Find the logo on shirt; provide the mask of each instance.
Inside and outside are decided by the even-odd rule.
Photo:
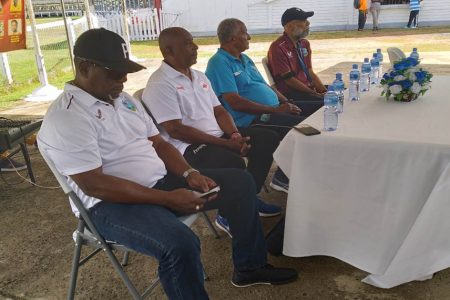
[[[293,51],[288,51],[287,54],[288,58],[292,58],[293,57],[292,52]]]
[[[209,88],[208,84],[206,82],[202,81],[200,81],[200,84],[203,89],[207,91]]]
[[[235,77],[240,75],[242,72],[241,70],[238,71],[233,73]]]
[[[127,109],[128,109],[134,112],[136,112],[137,109],[135,105],[131,101],[124,99],[123,98],[122,103]]]
[[[184,90],[184,87],[180,85],[175,87],[177,88],[175,89],[180,90]]]
[[[102,114],[102,112],[99,108],[97,111],[97,114],[94,116],[100,120],[104,120],[104,118]]]

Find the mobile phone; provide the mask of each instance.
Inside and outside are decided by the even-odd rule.
[[[204,198],[206,199],[213,195],[217,194],[220,190],[220,186],[216,186],[212,188],[208,191],[199,195],[200,198]]]
[[[302,124],[293,128],[297,129],[296,130],[307,136],[316,135],[320,134],[321,132],[317,129],[309,125],[305,124]]]

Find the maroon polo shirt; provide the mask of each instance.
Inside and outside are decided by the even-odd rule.
[[[283,94],[295,91],[287,86],[283,79],[280,76],[289,72],[295,73],[294,77],[307,86],[311,86],[307,78],[298,61],[296,50],[294,44],[284,32],[278,39],[271,44],[268,53],[268,65],[276,84],[277,89]],[[309,41],[305,39],[300,39],[299,41],[301,50],[304,58],[304,62],[308,69],[312,68],[311,55],[311,50]]]

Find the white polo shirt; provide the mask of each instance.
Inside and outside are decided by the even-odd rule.
[[[202,72],[191,69],[192,81],[185,75],[177,71],[163,61],[161,66],[152,74],[143,93],[143,100],[150,110],[157,123],[173,120],[181,120],[182,124],[195,128],[213,136],[219,137],[224,134],[217,122],[214,113],[214,106],[221,105],[214,92],[208,79]],[[169,136],[167,132],[160,126],[159,127],[162,136],[183,154],[189,144]]]
[[[81,173],[102,167],[103,173],[132,181],[147,187],[153,187],[157,181],[165,176],[167,172],[164,164],[157,154],[148,138],[159,134],[158,130],[139,102],[126,93],[122,93],[114,102],[114,106],[99,100],[82,90],[70,84],[66,84],[64,91],[51,106],[47,112],[38,135],[38,142],[41,151],[45,151],[47,155],[54,163],[57,169],[62,175],[67,176]],[[82,201],[87,210],[102,200],[85,195],[75,183],[68,177],[69,184]],[[76,215],[79,213],[73,204],[72,209]]]

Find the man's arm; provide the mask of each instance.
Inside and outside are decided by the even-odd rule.
[[[311,67],[309,70],[309,72],[312,78],[312,82],[313,86],[318,93],[322,94],[326,92],[327,92],[327,90],[320,79],[315,73]]]
[[[206,133],[193,127],[182,124],[181,120],[172,120],[161,123],[160,125],[164,127],[164,128],[172,138],[177,139],[190,144],[210,144],[219,146],[227,148],[238,153],[241,153],[242,145],[237,141],[213,136]]]
[[[196,205],[201,207],[205,204],[205,199],[199,198],[192,191],[185,189],[178,189],[171,191],[163,191],[146,187],[125,179],[113,176],[107,175],[103,173],[102,167],[100,167],[89,171],[69,176],[77,184],[86,195],[110,202],[136,204],[151,204],[164,206],[172,210],[184,213],[192,213],[196,211]]]
[[[214,110],[214,115],[219,126],[222,130],[227,136],[231,137],[232,134],[238,132],[233,119],[226,109],[221,105],[218,105],[213,108]]]
[[[288,103],[289,101],[289,99],[279,92],[276,88],[271,86],[271,88],[276,94],[280,103]]]
[[[186,170],[192,168],[186,161],[179,151],[169,143],[166,142],[159,134],[148,138],[152,142],[154,147],[157,154],[165,164],[167,170],[176,175],[181,177]],[[193,172],[186,178],[188,185],[192,188],[206,192],[207,191],[216,185],[214,181],[207,177],[202,175],[198,172]]]
[[[252,101],[240,96],[238,93],[224,93],[222,96],[226,102],[230,105],[233,110],[240,111],[253,114],[274,113],[284,113],[299,114],[301,110],[296,106],[292,104],[288,103],[284,103],[276,107],[269,106],[260,104]]]

